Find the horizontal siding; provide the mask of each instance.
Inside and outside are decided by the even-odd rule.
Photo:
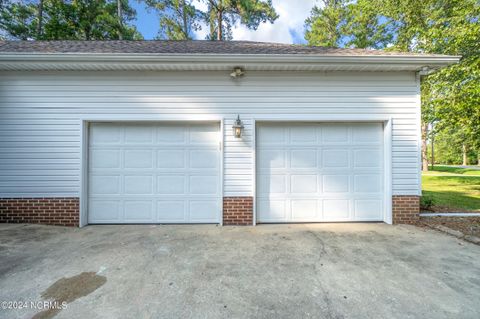
[[[80,187],[80,119],[91,117],[112,118],[121,115],[129,119],[150,117],[155,120],[180,115],[185,118],[197,118],[201,116],[218,115],[224,118],[224,196],[251,196],[253,191],[253,120],[257,117],[264,117],[272,115],[313,116],[334,116],[375,115],[393,118],[392,157],[393,193],[397,195],[417,195],[419,191],[419,160],[417,86],[413,72],[355,73],[343,72],[250,72],[240,80],[233,80],[224,72],[69,72],[5,73],[0,76],[0,197],[57,196],[78,196]],[[231,128],[236,114],[240,114],[245,126],[244,136],[240,141],[232,136]]]

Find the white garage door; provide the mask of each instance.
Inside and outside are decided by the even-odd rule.
[[[257,127],[257,218],[259,222],[310,222],[333,221],[383,221],[384,202],[383,123],[368,123],[350,124],[346,123],[318,124],[297,124],[279,123],[277,124],[262,124]]]
[[[149,124],[91,123],[89,133],[88,223],[219,223],[221,206],[220,169],[221,153],[219,147],[219,123],[195,124]]]

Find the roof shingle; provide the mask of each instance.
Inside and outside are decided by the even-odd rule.
[[[385,56],[408,55],[435,56],[433,55],[417,54],[388,51],[363,49],[341,48],[311,46],[245,41],[211,41],[201,40],[181,41],[155,40],[129,41],[111,40],[109,41],[0,41],[0,53],[46,54],[65,53],[123,54],[162,54],[166,55],[185,54],[254,55],[301,55],[324,56]]]

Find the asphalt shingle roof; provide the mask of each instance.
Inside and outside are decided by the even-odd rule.
[[[251,55],[305,55],[320,56],[324,55],[343,56],[383,56],[406,55],[434,56],[430,55],[416,54],[377,50],[324,47],[245,41],[205,41],[207,40],[177,41],[151,40],[149,41],[128,41],[112,40],[110,41],[0,41],[0,54],[5,53],[19,53],[28,54],[41,53],[46,54],[53,53],[68,53],[143,54],[228,54]]]

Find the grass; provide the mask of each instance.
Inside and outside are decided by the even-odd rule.
[[[480,170],[465,169],[445,166],[435,166],[434,171],[425,172],[422,177],[422,181],[423,195],[432,198],[437,209],[441,210],[462,211],[476,211],[480,212]]]
[[[439,165],[435,165],[433,168],[430,166],[428,172],[424,172],[424,175],[436,175],[444,173],[456,174],[463,175],[476,176],[480,176],[480,170],[468,169],[456,167]]]

